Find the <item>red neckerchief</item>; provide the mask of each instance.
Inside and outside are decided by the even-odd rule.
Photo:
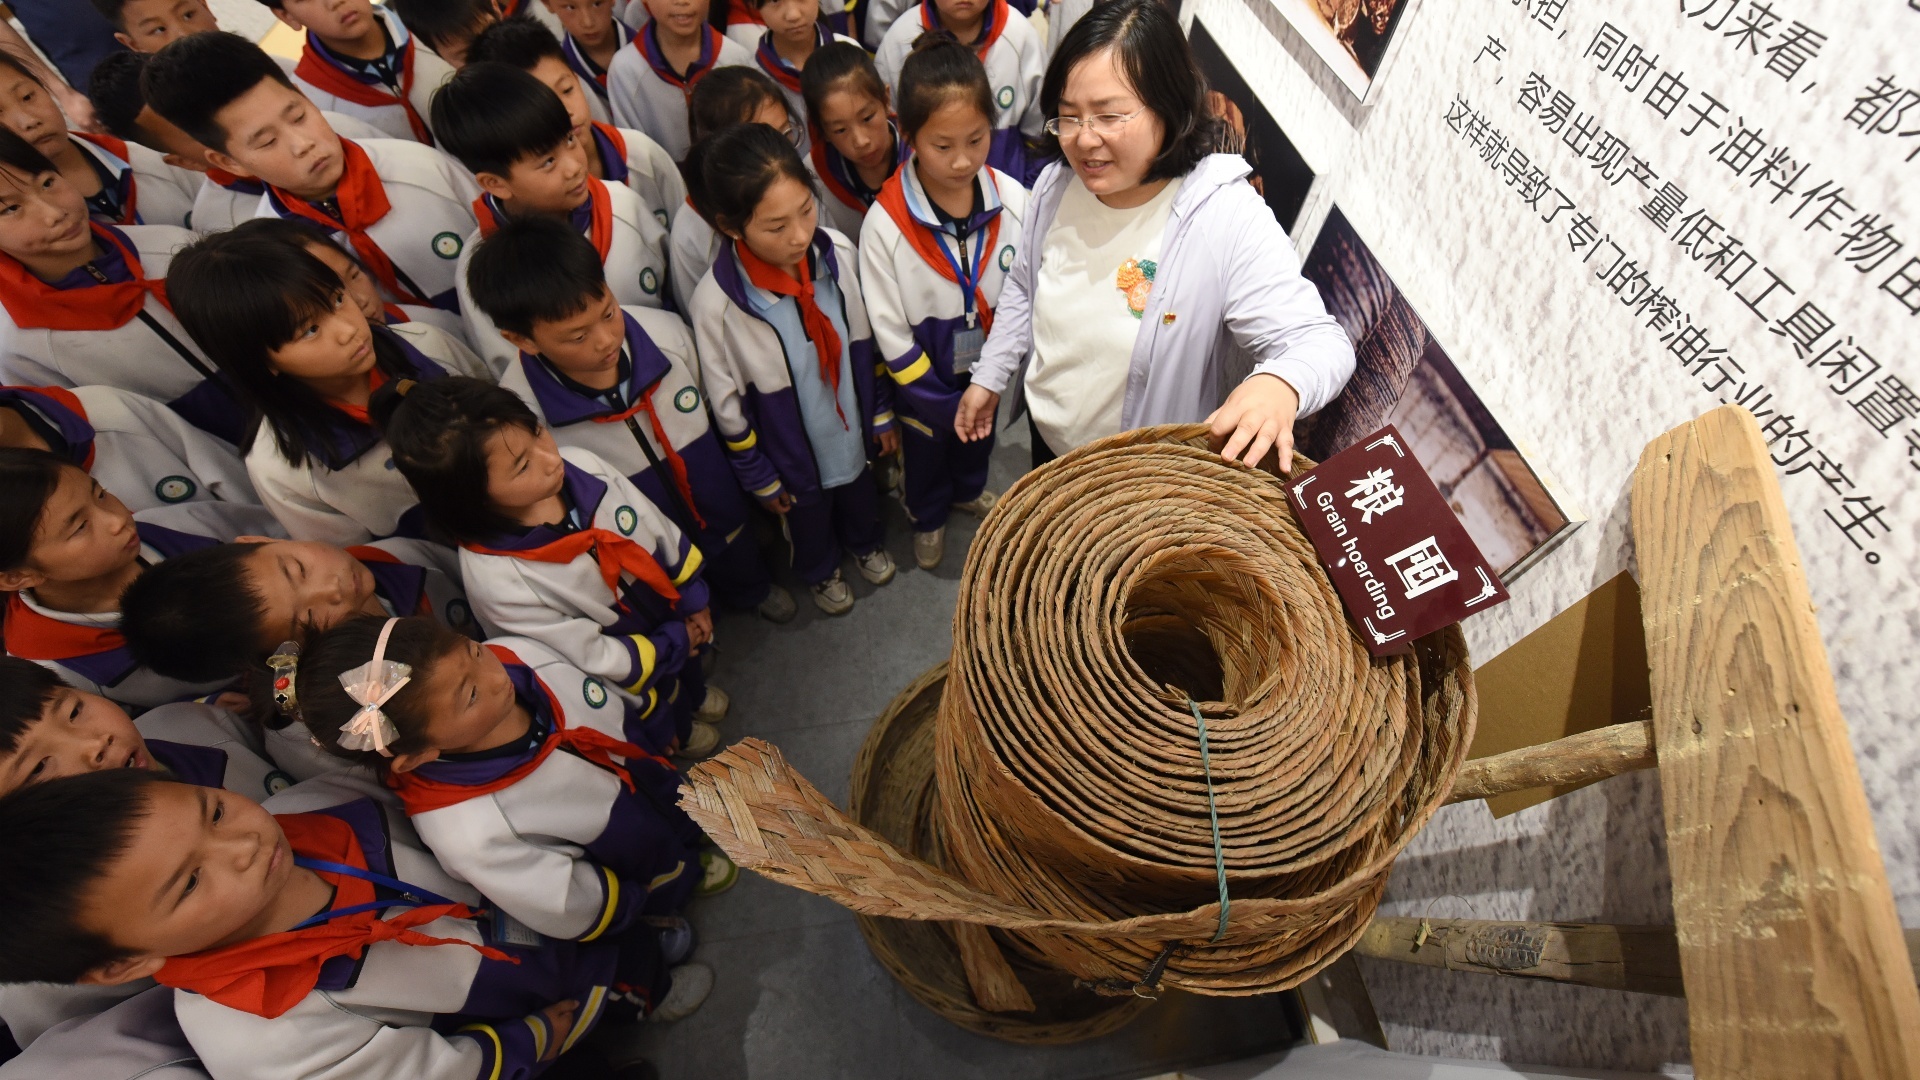
[[[764,18],[759,14],[758,5],[750,0],[728,0],[726,22],[729,27],[744,24],[764,26]]]
[[[133,280],[119,283],[98,283],[75,289],[57,289],[34,276],[22,263],[10,257],[0,255],[0,303],[18,328],[60,331],[102,331],[118,329],[133,320],[142,310],[149,295],[167,307],[164,279],[146,279],[136,249],[115,230],[97,221],[89,223],[95,241],[112,245],[121,255]]]
[[[772,39],[772,31],[769,30],[762,38],[756,52],[756,61],[762,70],[788,92],[794,94],[801,94],[800,73],[778,54]],[[825,28],[816,24],[816,49],[831,42],[831,36]]]
[[[368,406],[353,405],[339,399],[325,398],[324,403],[363,425],[371,425]],[[380,368],[377,363],[368,373],[369,405],[372,393],[377,391],[389,381],[387,374]]]
[[[4,623],[4,645],[7,653],[27,660],[58,661],[110,652],[125,646],[125,639],[117,629],[67,623],[36,611],[16,592],[9,595]]]
[[[628,792],[637,790],[627,768],[612,758],[649,759],[671,769],[670,763],[639,746],[591,728],[567,726],[558,698],[537,674],[533,678],[548,701],[553,724],[550,732],[531,758],[491,781],[470,785],[456,784],[421,776],[418,772],[388,774],[385,783],[399,795],[409,817],[439,809],[508,788],[533,772],[556,750],[564,747],[617,776]],[[512,651],[498,645],[486,645],[504,664],[527,667]]]
[[[704,529],[707,524],[696,508],[692,494],[688,469],[684,460],[669,439],[652,401],[652,396],[665,377],[637,393],[634,404],[622,411],[592,418],[593,422],[602,424],[622,423],[638,413],[645,412],[654,435],[666,454],[672,478],[688,509],[693,515],[696,527]]]
[[[504,952],[461,939],[430,936],[411,929],[443,917],[470,918],[476,913],[462,904],[417,906],[385,920],[373,909],[305,928],[270,934],[231,945],[167,959],[154,978],[162,985],[198,993],[224,1006],[270,1019],[284,1014],[308,995],[318,983],[324,962],[338,956],[360,957],[369,945],[389,940],[412,946],[463,945],[491,959],[519,962]],[[276,816],[294,854],[366,869],[367,860],[352,826],[330,815],[314,813]],[[336,889],[332,910],[377,900],[373,884],[357,877],[315,870]]]
[[[684,77],[673,71],[658,43],[656,25],[651,20],[635,38],[635,44],[658,78],[671,85],[678,87],[689,102],[694,88],[711,71],[721,49],[722,35],[710,25],[702,25],[702,41],[700,54],[689,66],[688,73]]]
[[[830,319],[816,301],[811,265],[812,253],[810,248],[800,261],[800,277],[797,281],[785,272],[758,258],[743,244],[731,242],[750,283],[769,292],[795,298],[800,308],[804,333],[813,342],[822,377],[832,389],[836,407],[844,426],[848,423],[838,399],[840,376],[842,341]]]
[[[943,250],[941,234],[916,218],[907,205],[904,192],[905,167],[896,170],[883,186],[876,200],[899,229],[910,245],[926,264],[951,283],[960,284],[958,275]],[[985,296],[983,281],[975,287],[975,303],[982,329],[990,331],[993,319],[993,311]],[[979,257],[985,258],[996,249],[1001,222],[1001,216],[996,213],[988,227]]]
[[[51,386],[21,386],[14,389],[51,400],[54,404],[79,416],[81,420],[90,423],[90,419],[82,402],[68,389]],[[96,458],[97,450],[97,440],[90,435],[84,458],[78,463],[83,470],[90,472]]]
[[[241,177],[217,168],[209,166],[205,174],[209,181],[222,188],[244,194],[258,195],[265,192],[265,184],[256,178]]]
[[[613,147],[620,162],[624,164],[628,159],[628,147],[623,135],[618,127],[597,121],[591,121],[593,129],[600,133]],[[590,148],[596,152],[598,147]]]
[[[330,61],[318,51],[313,33],[309,31],[308,40],[294,73],[295,77],[321,91],[364,107],[384,107],[397,105],[402,107],[416,140],[430,146],[435,145],[430,128],[409,100],[414,78],[416,43],[410,34],[401,47],[401,86],[398,96],[381,84],[364,82]]]
[[[987,13],[986,22],[976,42],[971,46],[983,63],[993,45],[997,42],[1008,23],[1009,9],[1008,0],[991,0]],[[931,31],[944,29],[932,0],[922,0],[921,15],[924,29]]]
[[[128,164],[127,172],[124,178],[126,191],[122,204],[122,215],[114,224],[123,225],[139,224],[137,211],[137,176],[132,167],[127,142],[111,135],[76,131],[70,131],[70,136],[100,147]]]
[[[609,192],[604,182],[589,175],[588,180],[590,212],[590,223],[587,235],[604,266],[610,253],[613,234],[613,214]],[[490,196],[483,194],[471,203],[483,239],[492,236],[505,221]]]
[[[272,188],[275,195],[293,214],[319,224],[331,232],[344,232],[364,264],[389,291],[404,302],[428,305],[431,299],[417,296],[402,285],[389,257],[366,231],[385,217],[392,207],[381,180],[365,150],[351,139],[341,139],[345,166],[334,196],[341,216],[334,219],[310,202],[282,189]]]
[[[831,194],[845,205],[864,214],[870,205],[862,195],[851,188],[840,176],[835,160],[839,161],[850,174],[858,176],[852,163],[839,155],[820,127],[810,123],[809,129],[810,137],[809,154],[814,165],[814,171]],[[888,121],[889,129],[895,140],[894,154],[896,161],[892,176],[899,173],[899,159],[905,155],[897,131],[895,117],[889,113]]]
[[[375,563],[398,566],[411,566],[391,553],[379,548],[368,545],[354,545],[343,549],[361,563]],[[433,614],[431,601],[423,586],[412,615],[421,616],[429,616]]]
[[[594,556],[602,579],[609,592],[618,597],[618,584],[623,572],[631,575],[673,605],[679,601],[680,593],[660,564],[644,547],[612,531],[589,527],[535,548],[516,550],[495,549],[472,543],[463,543],[462,547],[481,554],[503,556],[537,562],[564,565],[589,552]]]

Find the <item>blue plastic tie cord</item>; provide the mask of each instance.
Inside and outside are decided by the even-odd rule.
[[[1217,929],[1212,941],[1219,942],[1224,936],[1229,922],[1230,902],[1217,811],[1214,786],[1211,776],[1209,747],[1205,721],[1196,702],[1189,697],[1188,704],[1197,725],[1201,760],[1207,787],[1207,796],[1219,898],[1220,912]]]

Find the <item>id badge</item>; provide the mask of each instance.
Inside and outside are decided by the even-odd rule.
[[[506,945],[530,948],[539,947],[544,943],[540,934],[498,908],[491,911],[488,927],[489,944],[496,946]]]
[[[953,372],[956,376],[968,373],[977,361],[982,351],[986,334],[983,328],[962,329],[955,335],[953,343]]]

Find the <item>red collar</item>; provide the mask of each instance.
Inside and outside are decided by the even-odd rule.
[[[430,146],[435,145],[431,130],[410,101],[414,78],[416,43],[410,35],[401,46],[401,86],[398,95],[376,83],[365,82],[326,58],[313,45],[310,33],[308,42],[294,71],[295,77],[323,92],[364,107],[374,108],[398,105],[403,108],[416,140]]]
[[[62,661],[109,652],[124,646],[126,640],[117,629],[68,623],[48,616],[30,607],[17,592],[8,596],[4,625],[4,644],[7,653],[25,659],[39,661]]]
[[[101,331],[118,329],[134,319],[143,309],[149,295],[167,306],[164,279],[146,279],[136,248],[116,230],[96,221],[89,224],[95,241],[117,248],[133,278],[129,282],[103,283],[70,289],[57,289],[34,276],[22,263],[8,256],[0,256],[0,303],[18,328],[63,331]]]
[[[605,183],[598,178],[588,177],[590,215],[587,237],[592,243],[604,266],[610,253],[613,233],[613,215],[610,194]],[[492,200],[484,193],[471,203],[483,239],[492,236],[505,221]]]
[[[916,218],[907,205],[904,191],[905,177],[909,166],[901,166],[884,184],[876,200],[899,229],[909,244],[925,263],[947,280],[957,285],[960,279],[938,233]],[[996,213],[987,229],[978,256],[983,259],[989,257],[997,248],[1002,216]],[[975,305],[983,330],[991,330],[993,316],[992,305],[988,303],[982,285],[976,282]]]

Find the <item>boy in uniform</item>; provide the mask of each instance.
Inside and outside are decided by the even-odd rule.
[[[420,48],[400,19],[390,8],[375,9],[370,0],[265,0],[283,24],[306,35],[301,57],[293,72],[294,85],[319,108],[361,118],[393,138],[433,143],[426,121],[432,94],[452,75],[453,67],[429,49]]]

